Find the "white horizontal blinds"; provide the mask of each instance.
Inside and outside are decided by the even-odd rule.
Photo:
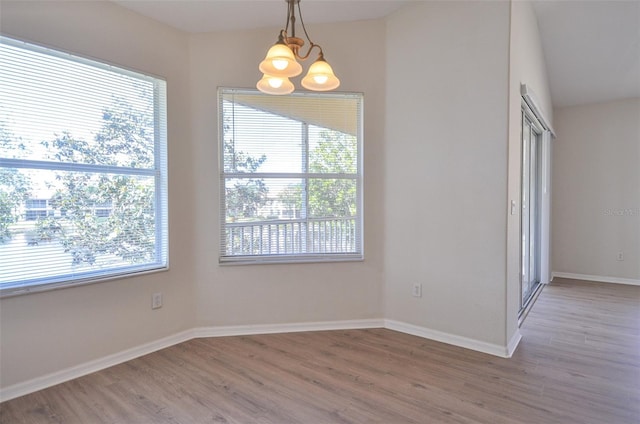
[[[221,89],[219,93],[221,156],[220,170],[221,216],[220,258],[223,262],[248,261],[329,260],[358,258],[362,257],[361,164],[361,95],[340,93],[322,94],[297,93],[289,96],[271,96],[248,90]]]
[[[73,283],[165,267],[167,250],[166,141],[166,84],[163,80],[0,36],[0,288],[3,294]]]
[[[154,88],[153,94],[154,106],[154,142],[155,202],[154,206],[155,216],[155,264],[161,268],[168,268],[169,264],[169,235],[168,230],[169,224],[168,207],[168,152],[167,115],[167,90],[166,81],[158,78],[153,78]]]

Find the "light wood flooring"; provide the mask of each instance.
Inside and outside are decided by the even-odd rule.
[[[523,339],[512,359],[504,359],[384,329],[339,331],[195,339],[60,385],[0,404],[0,423],[390,423],[590,423],[607,424],[640,423],[640,287],[558,280],[544,289],[522,327]]]

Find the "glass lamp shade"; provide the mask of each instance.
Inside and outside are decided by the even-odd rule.
[[[276,95],[284,95],[289,94],[293,92],[295,87],[291,81],[287,78],[264,74],[262,78],[258,82],[256,85],[259,91],[269,94]]]
[[[281,43],[277,43],[269,49],[265,58],[260,64],[259,67],[260,71],[266,74],[276,77],[288,78],[302,74],[302,67],[295,59],[295,57],[292,51],[287,45]]]
[[[323,58],[318,58],[310,67],[306,76],[302,79],[301,83],[304,88],[314,91],[327,91],[335,89],[340,85],[340,81],[335,75],[331,67]]]

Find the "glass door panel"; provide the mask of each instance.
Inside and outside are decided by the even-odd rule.
[[[540,267],[540,186],[540,166],[541,132],[523,110],[522,119],[522,171],[521,204],[521,304],[521,311],[525,308],[540,283],[539,271]]]

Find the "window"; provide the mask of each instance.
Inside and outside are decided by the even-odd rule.
[[[362,259],[362,94],[340,94],[296,93],[286,96],[270,96],[251,90],[219,89],[220,155],[221,231],[220,261],[224,263],[300,262],[350,260]]]
[[[167,268],[166,82],[161,79],[0,36],[0,292],[3,296],[84,283]]]

